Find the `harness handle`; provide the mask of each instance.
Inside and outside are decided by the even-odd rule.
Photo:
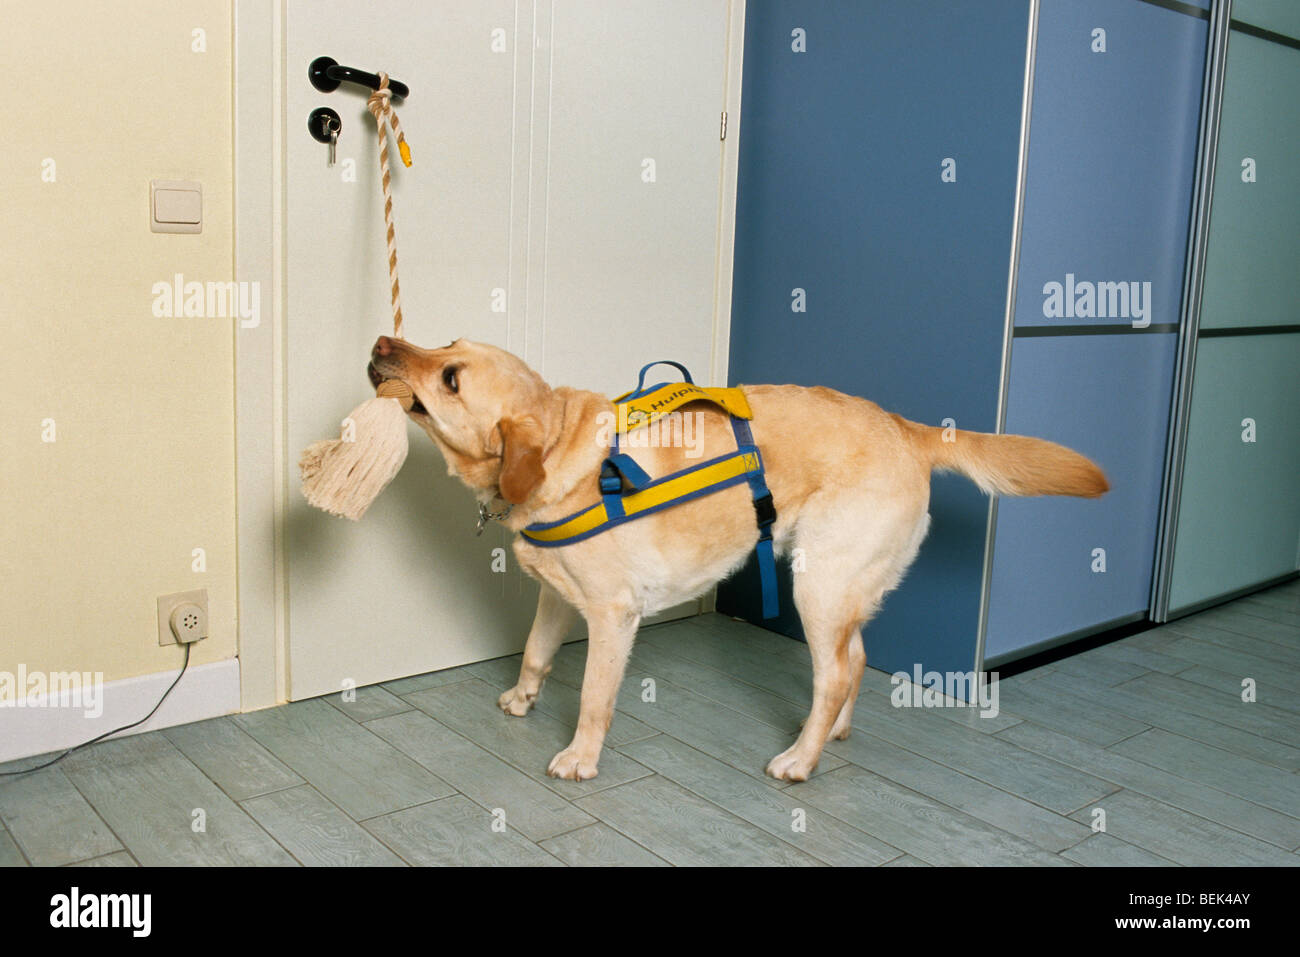
[[[694,385],[693,380],[689,372],[684,365],[672,360],[658,360],[644,366],[640,371],[637,386],[635,392],[640,393],[644,388],[644,382],[647,371],[656,365],[665,364],[675,367],[683,375],[685,383]]]

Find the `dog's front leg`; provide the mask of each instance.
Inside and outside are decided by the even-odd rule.
[[[542,583],[535,617],[527,639],[518,680],[516,686],[502,694],[498,700],[499,707],[508,715],[523,716],[531,709],[551,668],[554,655],[571,629],[577,615],[576,610],[570,605],[549,585]]]
[[[569,746],[554,757],[547,768],[550,776],[580,781],[594,778],[604,739],[612,719],[616,699],[641,616],[630,608],[615,606],[603,606],[588,612],[589,645],[580,702],[580,715],[574,737]]]

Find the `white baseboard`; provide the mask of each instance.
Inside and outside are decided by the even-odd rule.
[[[33,706],[0,706],[0,762],[66,749],[91,739],[105,731],[139,720],[153,708],[177,676],[177,670],[141,676],[104,683],[101,690],[102,713],[92,718],[81,708]],[[238,712],[240,708],[239,662],[235,657],[222,661],[190,667],[153,718],[125,734],[134,734]],[[43,705],[46,698],[35,698],[37,705]]]

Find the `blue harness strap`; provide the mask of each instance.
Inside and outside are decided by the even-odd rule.
[[[600,493],[605,504],[607,517],[611,519],[624,517],[625,512],[622,502],[625,482],[630,491],[639,491],[644,489],[652,482],[646,472],[628,455],[619,451],[619,435],[616,430],[612,438],[610,455],[602,462],[599,480]]]
[[[776,513],[772,497],[765,483],[764,472],[761,468],[749,474],[748,481],[751,490],[760,536],[756,548],[760,577],[763,619],[771,619],[780,614],[772,530],[776,517]],[[732,417],[732,425],[740,450],[757,452],[748,420]]]
[[[555,522],[533,523],[520,531],[526,539],[541,547],[555,547],[580,541],[620,524],[746,481],[750,487],[759,535],[756,550],[760,574],[763,616],[766,620],[778,616],[779,605],[772,529],[777,513],[765,481],[761,455],[753,439],[748,420],[732,413],[731,420],[738,450],[658,479],[652,479],[627,453],[620,451],[620,434],[615,428],[609,454],[602,463],[598,480],[601,502]],[[636,398],[661,387],[644,388],[645,372],[658,362],[642,368],[636,392],[627,394]],[[689,372],[677,362],[667,362],[681,371],[687,384],[692,382]],[[743,415],[750,414],[744,399],[739,400]]]

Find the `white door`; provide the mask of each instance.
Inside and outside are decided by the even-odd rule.
[[[529,359],[551,380],[617,395],[632,388],[641,365],[666,357],[686,364],[700,383],[708,379],[713,347],[722,143],[719,136],[727,69],[728,4],[719,0],[648,0],[614,4],[605,0],[555,0],[550,23],[539,23],[543,51],[549,50],[550,86],[545,189],[534,205],[543,211],[546,243],[532,259],[544,258],[543,321],[535,325],[530,317]]]
[[[291,472],[284,550],[289,698],[296,699],[515,652],[523,645],[537,589],[515,566],[507,535],[496,525],[476,538],[474,502],[424,436],[411,426],[411,453],[400,475],[358,524],[308,508],[297,491],[296,453],[318,438],[337,435],[341,417],[371,394],[364,368],[374,338],[392,332],[374,126],[359,86],[321,94],[307,82],[307,64],[322,54],[363,71],[384,70],[411,87],[411,97],[396,104],[415,164],[403,169],[392,150],[394,206],[406,337],[419,345],[439,345],[462,336],[501,345],[531,361],[550,381],[616,392],[632,387],[638,366],[655,358],[678,358],[707,379],[719,320],[725,325],[729,303],[715,311],[722,162],[717,126],[724,101],[729,8],[725,1],[655,0],[636,5],[574,0],[529,4],[498,0],[447,0],[434,4],[289,0],[285,16],[284,229],[286,444]],[[325,147],[308,137],[306,116],[317,106],[330,106],[343,117],[337,167],[327,167]]]

